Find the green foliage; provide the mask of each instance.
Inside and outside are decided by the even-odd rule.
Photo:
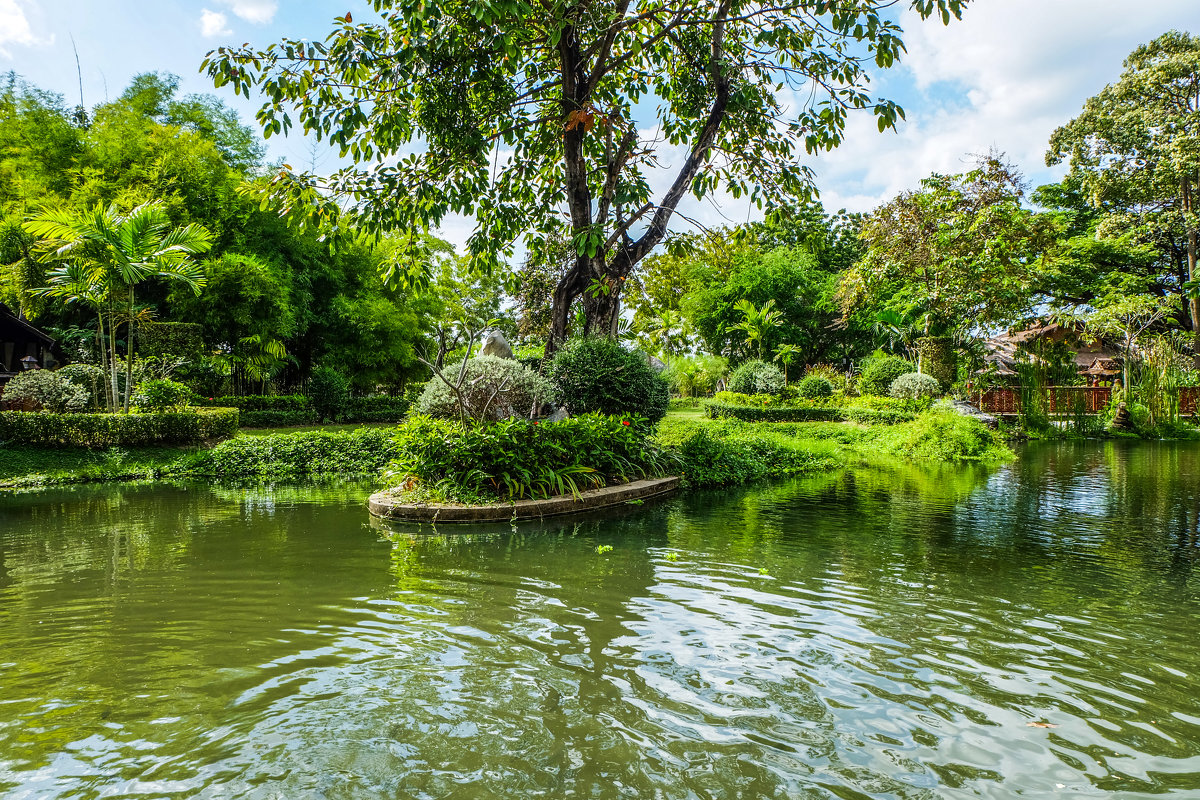
[[[341,373],[329,367],[319,367],[313,371],[308,387],[308,397],[311,405],[320,420],[334,421],[342,417],[348,404],[350,396],[349,383]]]
[[[0,441],[46,446],[99,448],[161,444],[189,444],[236,435],[239,414],[236,409],[203,408],[166,413],[149,414],[73,413],[51,414],[16,412],[0,412]]]
[[[873,428],[873,445],[882,452],[907,459],[946,461],[999,461],[1011,458],[1012,454],[1004,444],[999,435],[976,420],[952,411],[934,410],[922,414],[909,424]]]
[[[140,412],[157,413],[180,410],[191,403],[192,391],[182,384],[168,379],[152,379],[144,381],[137,387],[134,397],[134,403]]]
[[[241,477],[280,479],[293,479],[316,475],[364,476],[375,474],[399,454],[391,429],[365,428],[352,431],[332,432],[321,431],[239,437],[222,443],[211,449],[198,454],[172,471],[182,476]]]
[[[661,374],[667,381],[672,391],[682,397],[691,398],[707,396],[714,392],[720,380],[728,374],[728,362],[722,357],[701,355],[689,357],[677,357],[671,360]]]
[[[412,417],[396,431],[395,442],[400,454],[388,469],[385,478],[413,497],[474,503],[505,499],[538,498],[577,493],[582,489],[662,474],[669,462],[649,438],[650,425],[645,418],[583,414],[558,423],[542,423],[513,419],[465,428],[448,421],[421,416]]]
[[[199,357],[205,353],[203,334],[203,328],[200,324],[172,322],[142,322],[138,329],[139,349],[141,356],[149,358],[174,357],[192,360]]]
[[[16,406],[32,406],[31,410],[42,410],[49,413],[80,412],[86,409],[90,398],[86,389],[73,382],[57,371],[38,369],[20,373],[9,380],[3,388],[3,399],[10,404]]]
[[[527,418],[544,403],[553,403],[556,398],[555,387],[546,379],[512,359],[504,359],[493,356],[478,356],[463,362],[448,365],[443,371],[446,381],[436,377],[427,383],[415,406],[417,413],[443,419],[461,420],[502,420],[512,417]],[[457,393],[450,384],[459,387]]]
[[[900,375],[892,382],[889,391],[891,397],[902,399],[930,398],[940,396],[941,392],[941,386],[938,380],[926,374],[912,372]]]
[[[830,383],[835,394],[844,394],[848,387],[848,379],[845,371],[828,364],[816,364],[807,368],[805,372],[805,377],[814,376],[823,378]]]
[[[705,404],[705,415],[713,419],[735,419],[747,422],[814,422],[818,421],[835,422],[849,421],[861,424],[894,424],[913,420],[917,415],[917,408],[895,408],[875,409],[857,406],[819,405],[757,405],[729,404],[714,400]]]
[[[549,368],[549,375],[569,412],[574,415],[595,412],[603,414],[636,414],[656,423],[665,415],[669,398],[669,389],[666,379],[651,368],[643,354],[626,349],[618,342],[604,337],[588,337],[571,340],[555,356]]]
[[[1054,222],[1023,207],[1024,188],[1020,174],[997,154],[979,158],[975,169],[960,175],[934,175],[922,181],[921,190],[904,193],[874,211],[862,230],[868,253],[844,275],[838,298],[846,315],[864,307],[876,311],[890,310],[904,317],[915,317],[925,335],[946,335],[980,323],[1003,321],[1029,306],[1029,279],[1036,260],[1054,240]]]
[[[1187,288],[1196,286],[1197,235],[1200,231],[1195,196],[1200,183],[1200,150],[1194,145],[1200,137],[1200,36],[1173,30],[1134,50],[1125,60],[1120,78],[1086,101],[1081,115],[1052,133],[1046,163],[1070,162],[1070,178],[1091,207],[1100,211],[1121,212],[1115,226],[1138,230],[1138,238],[1153,245],[1164,256],[1152,278],[1152,295],[1166,294],[1176,301],[1187,295],[1193,328],[1200,328],[1200,296]],[[1193,355],[1200,360],[1200,337],[1193,341]]]
[[[732,485],[772,478],[786,477],[834,468],[839,465],[830,448],[797,439],[762,427],[737,423],[714,423],[667,420],[660,428],[657,439],[660,444],[678,455],[682,477],[693,487],[706,487]]]
[[[346,409],[346,421],[354,423],[381,422],[397,422],[403,419],[408,413],[411,403],[406,397],[398,397],[382,395],[351,397]]]
[[[67,365],[57,370],[59,376],[84,389],[88,395],[87,402],[83,410],[97,410],[103,406],[105,388],[104,383],[105,377],[104,370],[97,366],[90,364],[77,363]]]
[[[881,358],[870,358],[863,363],[858,383],[859,391],[865,395],[888,395],[892,383],[901,376],[915,371],[912,363],[904,359],[894,356],[886,356]]]
[[[831,397],[834,392],[832,383],[826,378],[819,375],[809,374],[796,384],[796,391],[799,397],[807,399],[815,399]]]
[[[836,147],[852,110],[874,114],[881,130],[894,126],[903,113],[894,103],[869,92],[868,71],[891,66],[903,51],[901,32],[886,0],[867,0],[835,9],[801,0],[788,0],[764,15],[729,5],[700,9],[685,5],[667,8],[648,0],[588,10],[560,4],[434,7],[419,0],[385,0],[374,5],[380,16],[368,21],[337,18],[329,35],[285,40],[260,51],[250,46],[217,48],[201,64],[216,86],[264,99],[256,118],[267,135],[284,134],[293,126],[339,146],[351,164],[330,178],[285,167],[260,189],[296,222],[328,226],[371,234],[436,228],[450,213],[472,214],[476,227],[466,244],[472,260],[491,273],[522,235],[530,252],[559,219],[564,200],[571,207],[573,226],[566,234],[575,252],[555,313],[564,322],[574,301],[584,299],[585,334],[611,324],[623,279],[665,236],[675,205],[686,191],[700,199],[721,187],[762,205],[781,206],[810,187],[811,173],[798,156]],[[647,177],[658,147],[639,140],[637,132],[646,116],[658,117],[666,145],[687,150],[669,192],[657,198]],[[944,22],[960,14],[966,0],[916,0],[911,7],[922,17],[939,12]],[[429,273],[403,257],[394,265],[399,276],[418,284]],[[800,75],[808,90],[789,103],[778,90]],[[488,154],[498,147],[513,155],[491,164]]]
[[[778,395],[783,391],[785,383],[783,373],[778,367],[759,360],[751,360],[745,362],[736,368],[730,376],[728,384],[730,391],[745,394],[771,394]]]

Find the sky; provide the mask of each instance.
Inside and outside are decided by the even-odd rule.
[[[960,22],[920,21],[912,11],[901,14],[907,53],[898,66],[875,76],[875,92],[901,103],[907,114],[897,131],[880,134],[870,113],[851,118],[845,141],[837,150],[809,160],[826,210],[869,211],[934,172],[951,173],[967,169],[972,155],[999,149],[1026,174],[1031,187],[1058,180],[1064,168],[1046,168],[1043,157],[1050,134],[1077,114],[1087,98],[1118,78],[1123,60],[1135,47],[1172,28],[1200,35],[1200,0],[1143,0],[1134,7],[1125,0],[973,0]],[[0,0],[0,72],[15,71],[37,86],[63,94],[70,105],[79,102],[81,74],[84,105],[90,106],[118,96],[134,75],[154,70],[179,75],[182,92],[216,93],[251,123],[257,104],[217,89],[197,70],[206,53],[217,46],[250,43],[262,47],[282,37],[323,39],[335,15],[371,16],[361,0]],[[714,201],[686,201],[679,210],[707,226],[743,222],[757,214],[744,203],[719,194]],[[268,140],[268,157],[331,171],[338,157],[295,136]],[[445,221],[441,233],[460,247],[471,230],[470,219],[452,218]],[[652,177],[652,184],[666,188],[672,175],[666,170]],[[662,158],[665,165],[679,164],[680,152]]]

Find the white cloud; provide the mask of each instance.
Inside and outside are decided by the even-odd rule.
[[[231,35],[232,31],[227,25],[228,19],[225,14],[207,9],[203,9],[201,12],[200,24],[202,37],[208,38]]]
[[[846,139],[838,150],[812,161],[827,209],[869,210],[933,172],[961,172],[971,155],[999,148],[1028,175],[1033,186],[1057,179],[1063,169],[1045,167],[1044,156],[1050,134],[1080,112],[1084,101],[1120,75],[1122,61],[1134,48],[1173,27],[1200,30],[1200,9],[1194,0],[1162,0],[1141,6],[1137,15],[1125,14],[1121,5],[1090,0],[1010,0],[1000,3],[971,4],[962,21],[945,27],[934,21],[921,22],[912,11],[902,17],[908,51],[899,70],[887,79],[892,85],[909,80],[921,94],[904,104],[909,114],[897,133],[879,134],[869,116],[852,118]]]
[[[12,59],[14,55],[4,46],[9,45],[32,46],[43,43],[41,39],[35,37],[24,10],[15,0],[0,0],[0,58]]]
[[[257,24],[266,24],[272,21],[278,8],[277,0],[219,0],[222,4],[229,7],[235,15],[244,20]]]

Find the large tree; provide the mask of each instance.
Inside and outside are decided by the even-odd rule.
[[[1136,49],[1125,61],[1121,79],[1086,101],[1082,114],[1053,133],[1047,155],[1048,165],[1066,160],[1093,204],[1101,208],[1117,206],[1139,213],[1160,212],[1176,218],[1186,241],[1186,283],[1197,281],[1197,259],[1200,248],[1200,212],[1196,195],[1200,187],[1200,38],[1173,30]],[[1196,366],[1200,369],[1200,296],[1193,290],[1189,304]]]
[[[839,296],[846,315],[863,305],[874,311],[890,310],[903,318],[917,318],[922,336],[948,336],[980,323],[1004,322],[1029,307],[1031,274],[1036,262],[1054,240],[1056,226],[1052,219],[1034,214],[1022,206],[1024,191],[1021,175],[996,154],[980,158],[975,169],[959,175],[934,175],[922,181],[920,190],[906,192],[873,211],[860,234],[867,250],[863,258],[844,275]]]
[[[904,50],[890,0],[787,0],[765,4],[745,0],[687,3],[653,0],[530,2],[523,0],[374,0],[380,21],[355,22],[348,13],[322,43],[288,39],[262,50],[247,46],[214,50],[202,64],[217,85],[267,97],[257,117],[267,135],[290,129],[295,112],[302,128],[339,146],[355,163],[326,178],[284,167],[265,188],[295,220],[351,226],[377,233],[396,230],[417,232],[435,226],[450,212],[472,215],[476,224],[468,249],[482,267],[495,267],[523,235],[530,245],[565,214],[577,257],[555,289],[549,351],[567,334],[568,308],[582,297],[586,332],[612,332],[616,327],[623,278],[662,241],[679,201],[688,193],[700,198],[721,188],[770,208],[810,188],[811,173],[797,158],[799,146],[812,154],[838,145],[850,110],[871,109],[883,131],[903,115],[898,105],[869,93],[868,66],[890,67]],[[957,17],[970,0],[909,0],[919,16]],[[673,174],[665,191],[653,192],[649,171],[670,160]]]

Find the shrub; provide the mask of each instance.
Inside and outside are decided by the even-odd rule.
[[[408,411],[410,404],[406,398],[383,395],[351,398],[348,404],[346,414],[346,422],[397,422],[403,419]]]
[[[549,381],[513,360],[489,356],[478,356],[465,362],[465,371],[461,391],[466,414],[471,419],[496,421],[513,417],[527,418],[536,405],[555,400],[554,388]],[[441,419],[459,420],[463,411],[457,398],[445,381],[436,377],[427,383],[414,408],[417,413]],[[444,366],[443,373],[448,381],[456,384],[464,365],[462,361]]]
[[[933,398],[941,395],[941,387],[939,381],[931,376],[914,372],[903,374],[896,378],[890,386],[889,393],[891,397],[901,399]]]
[[[45,411],[53,413],[78,412],[87,408],[89,397],[87,390],[54,371],[39,369],[21,373],[13,377],[4,387],[4,400],[11,404],[28,404]]]
[[[464,502],[487,502],[502,498],[539,498],[566,494],[612,482],[661,474],[668,462],[649,438],[650,425],[644,418],[585,414],[557,423],[542,423],[515,418],[468,428],[425,416],[412,417],[394,433],[399,454],[384,475],[410,496]]]
[[[138,387],[133,399],[138,410],[145,412],[154,413],[180,410],[188,405],[192,397],[191,391],[183,384],[167,379],[153,379],[143,381]]]
[[[805,372],[805,376],[817,376],[822,377],[829,381],[835,393],[844,393],[848,387],[848,380],[845,371],[839,369],[829,364],[817,364],[809,367]]]
[[[374,475],[399,454],[390,429],[359,429],[352,431],[320,431],[274,434],[266,436],[244,436],[224,442],[211,449],[198,454],[177,470],[180,474],[197,476],[295,478],[321,474],[354,475]]]
[[[319,367],[312,372],[308,388],[308,397],[312,407],[320,420],[336,421],[344,414],[350,395],[349,382],[337,371],[328,367]]]
[[[666,413],[670,392],[666,379],[651,368],[643,354],[626,349],[617,341],[602,337],[590,337],[569,341],[555,356],[549,367],[549,375],[560,394],[561,400],[573,416],[592,412],[611,415],[634,414],[648,419],[651,424],[656,424]]]
[[[236,435],[238,425],[238,413],[236,409],[207,408],[165,413],[149,414],[72,413],[54,414],[15,412],[0,412],[0,440],[42,446],[72,446],[92,448],[162,444],[189,444]]]
[[[88,394],[87,409],[98,409],[104,405],[104,401],[107,395],[105,387],[106,373],[101,367],[90,364],[78,363],[68,365],[57,370],[57,374],[85,390]]]
[[[729,379],[728,387],[730,391],[745,394],[767,394],[778,395],[783,391],[785,383],[783,372],[776,366],[757,360],[751,360],[744,363],[734,370]]]
[[[810,374],[797,383],[796,390],[799,397],[809,399],[827,398],[833,396],[833,386],[829,380],[823,376]]]
[[[239,415],[240,427],[247,428],[265,428],[288,427],[311,425],[317,423],[317,415],[309,406],[302,409],[285,410],[241,411]]]
[[[865,395],[887,395],[893,382],[900,376],[914,371],[913,365],[907,360],[894,356],[868,359],[863,366],[858,385],[860,392]]]

